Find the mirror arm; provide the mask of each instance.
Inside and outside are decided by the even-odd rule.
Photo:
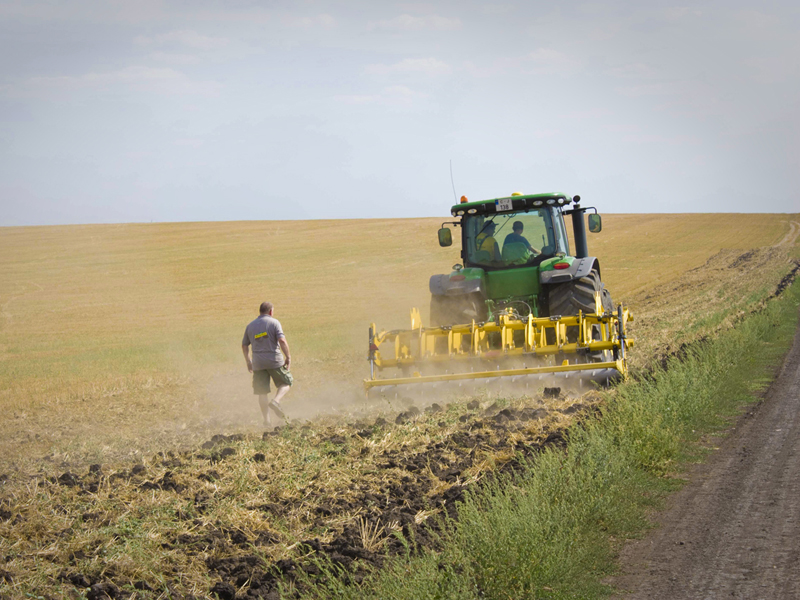
[[[581,208],[579,209],[583,212],[590,211],[594,211],[594,214],[597,214],[597,209],[594,207],[584,207],[586,208]],[[576,211],[572,209],[569,210],[564,210],[563,209],[562,214],[566,215],[570,215],[574,213]]]

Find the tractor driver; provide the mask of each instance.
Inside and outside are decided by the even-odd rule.
[[[539,253],[533,249],[527,239],[522,234],[524,226],[522,221],[516,220],[512,226],[512,232],[507,235],[504,241],[504,246],[509,244],[518,243],[524,244],[528,251],[535,253]]]
[[[496,225],[493,221],[490,221],[485,224],[481,232],[476,237],[477,252],[486,252],[489,261],[497,263],[501,262],[501,255],[499,246],[494,236]]]

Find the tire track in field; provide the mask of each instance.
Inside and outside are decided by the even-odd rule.
[[[22,293],[13,295],[4,303],[0,307],[0,315],[4,318],[6,327],[13,322],[13,314],[9,312],[8,308],[12,302],[27,295],[44,291],[44,287],[39,284],[34,282],[30,282],[30,285],[36,286],[37,290],[30,290],[26,289],[26,284],[23,284]]]
[[[773,247],[789,246],[793,245],[797,238],[800,233],[800,222],[794,221],[790,221],[789,224],[790,229],[789,230],[782,240],[776,243]]]

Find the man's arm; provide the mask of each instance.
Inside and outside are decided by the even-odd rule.
[[[291,359],[289,347],[288,343],[285,337],[278,337],[278,342],[284,355],[285,359],[284,367],[288,369],[290,368]]]
[[[243,354],[245,358],[248,371],[252,373],[253,371],[252,364],[249,353],[249,344],[243,344],[242,347]]]

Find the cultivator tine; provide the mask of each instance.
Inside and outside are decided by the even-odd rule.
[[[544,377],[589,379],[604,383],[611,379],[627,377],[626,349],[633,346],[633,341],[627,337],[625,324],[633,318],[627,309],[620,305],[616,312],[592,314],[579,313],[573,316],[533,317],[520,318],[510,314],[500,314],[496,321],[429,328],[423,327],[419,310],[411,310],[411,330],[378,331],[373,323],[370,328],[369,345],[370,379],[364,381],[366,390],[389,385],[399,386],[454,381],[458,382],[484,380],[487,384],[506,377],[514,381],[521,376],[535,376],[538,382]],[[381,378],[383,370],[401,371],[401,376]],[[487,368],[486,361],[492,361],[494,369]],[[532,361],[539,366],[527,366]],[[594,335],[599,330],[599,339]]]

